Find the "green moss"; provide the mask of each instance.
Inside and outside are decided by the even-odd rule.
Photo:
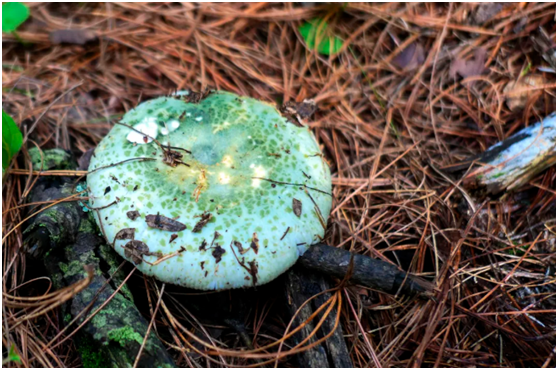
[[[129,341],[135,341],[141,345],[143,341],[143,337],[138,333],[134,331],[131,327],[127,326],[118,329],[114,329],[108,332],[108,338],[119,343],[123,348]]]
[[[497,173],[491,176],[494,179],[504,176],[506,174],[503,172],[499,172],[501,173]]]
[[[59,265],[60,270],[62,271],[64,275],[66,275],[68,271],[68,265],[62,262],[60,262]]]
[[[107,356],[105,355],[103,350],[94,345],[90,339],[82,339],[80,344],[78,348],[82,361],[83,367],[88,368],[100,368],[113,367]]]
[[[84,268],[84,264],[80,261],[78,261],[74,260],[68,264],[60,263],[59,266],[65,276],[73,276],[80,275],[84,277],[84,278],[87,277],[87,273]]]
[[[54,149],[46,150],[41,152],[38,148],[34,147],[29,149],[29,152],[33,166],[33,170],[47,170],[55,168],[62,169],[71,169],[75,168],[72,163],[71,154],[61,149]]]
[[[95,228],[93,226],[90,222],[82,221],[84,222],[81,222],[79,227],[78,232],[84,233],[95,234],[96,232]]]
[[[104,309],[102,310],[92,318],[92,321],[93,325],[99,328],[101,328],[107,325],[107,319],[105,315],[104,316],[104,311],[107,309]]]

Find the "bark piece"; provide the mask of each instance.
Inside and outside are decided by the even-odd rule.
[[[306,351],[296,355],[300,367],[311,368],[352,368],[353,366],[343,335],[340,324],[332,336],[322,343]],[[297,266],[287,272],[285,280],[285,289],[287,309],[293,317],[295,313],[304,302],[316,294],[332,288],[323,276]],[[328,293],[324,293],[302,308],[290,328],[295,328],[307,320],[318,307],[332,296]],[[307,344],[312,344],[332,331],[335,324],[336,309],[333,309],[316,334]],[[304,328],[293,336],[295,344],[301,342],[314,330],[319,318],[308,322]]]
[[[556,112],[541,121],[520,131],[503,141],[491,147],[475,161],[482,165],[466,177],[463,184],[467,187],[486,187],[488,192],[494,194],[504,191],[509,191],[517,189],[532,179],[544,170],[556,164]]]
[[[351,264],[351,256],[353,260],[352,274],[349,280],[351,283],[362,285],[391,294],[401,293],[410,295],[419,294],[423,294],[428,295],[432,293],[435,287],[431,282],[412,275],[400,270],[395,266],[383,261],[378,260],[365,256],[357,254],[353,254],[345,250],[322,244],[314,244],[297,260],[297,265],[330,276],[342,279],[346,276]]]

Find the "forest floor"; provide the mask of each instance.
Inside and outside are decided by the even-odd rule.
[[[9,363],[13,367],[81,367],[81,359],[60,318],[57,305],[40,304],[56,296],[43,269],[22,252],[24,221],[28,215],[24,199],[37,177],[28,173],[27,148],[64,148],[79,157],[97,144],[123,114],[142,101],[183,89],[221,89],[279,104],[313,98],[319,109],[306,123],[314,132],[332,172],[334,201],[325,241],[330,245],[384,260],[436,283],[436,299],[402,298],[358,286],[343,286],[340,322],[355,367],[434,367],[555,367],[556,284],[556,172],[553,166],[513,193],[492,194],[460,186],[468,168],[444,176],[444,168],[472,157],[556,110],[556,75],[538,69],[549,65],[543,55],[556,44],[555,3],[442,4],[416,3],[387,4],[239,3],[234,4],[106,3],[29,3],[31,17],[13,34],[2,34],[2,105],[20,127],[26,141],[2,184],[3,359],[11,347],[19,360]],[[184,297],[177,287],[162,294],[176,319],[193,333],[202,333],[217,349],[189,359],[201,366],[258,366],[258,362],[243,355],[244,345],[231,330],[193,319],[174,302]],[[263,287],[260,302],[246,315],[245,323],[255,348],[282,338],[290,320],[277,306],[277,298]],[[150,321],[158,294],[151,288],[135,292],[141,313]],[[184,355],[192,339],[179,335],[168,350],[178,366],[189,366]],[[265,352],[281,366],[294,366],[291,356],[284,356],[276,346]],[[13,297],[31,297],[37,314],[13,302]],[[160,336],[168,331],[160,309],[154,322]],[[145,282],[137,270],[130,281],[153,288],[160,282]],[[218,355],[219,347],[237,351],[236,355]],[[316,28],[320,39],[311,39]]]

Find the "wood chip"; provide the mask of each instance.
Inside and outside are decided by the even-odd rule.
[[[314,100],[310,99],[306,99],[302,102],[297,104],[296,110],[301,119],[305,119],[309,117],[313,114],[314,114],[317,109],[317,106]]]
[[[288,101],[281,106],[279,110],[290,122],[294,123],[297,127],[302,127],[302,120],[308,118],[317,110],[317,106],[314,100],[309,99],[305,99],[304,101],[299,103],[292,101]]]
[[[197,104],[211,94],[213,91],[206,88],[205,90],[198,92],[191,90],[188,91],[190,92],[186,95],[181,95],[180,98],[185,101],[191,103]]]

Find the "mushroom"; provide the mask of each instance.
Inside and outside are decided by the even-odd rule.
[[[205,96],[188,92],[146,101],[127,113],[100,143],[91,159],[87,181],[93,214],[103,234],[116,251],[145,274],[165,282],[202,290],[216,290],[256,286],[269,282],[291,267],[310,246],[323,238],[332,201],[330,170],[311,131],[284,118],[273,105],[227,92],[217,91]]]

